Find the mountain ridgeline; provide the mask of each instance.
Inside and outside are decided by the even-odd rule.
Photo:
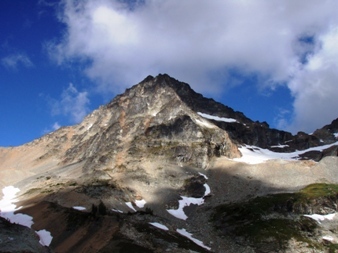
[[[242,154],[237,151],[237,146],[247,144],[279,152],[292,152],[298,150],[303,150],[327,144],[334,143],[337,139],[334,134],[338,132],[338,119],[311,134],[300,132],[296,135],[287,132],[269,128],[267,122],[260,122],[249,120],[244,114],[193,91],[188,84],[179,81],[166,74],[161,74],[155,77],[149,76],[139,83],[119,95],[106,105],[101,107],[85,118],[80,125],[73,127],[74,133],[69,141],[66,133],[61,137],[71,143],[63,158],[64,162],[86,160],[86,168],[104,165],[107,160],[116,160],[116,166],[126,166],[125,159],[131,159],[135,161],[145,154],[152,156],[159,156],[204,168],[208,166],[210,159],[215,156],[238,157]],[[303,159],[312,159],[318,161],[328,155],[337,155],[337,146],[321,151],[312,151],[302,155]],[[232,120],[232,122],[228,122],[211,118],[206,119],[215,126],[207,127],[203,122],[207,120],[201,116],[204,114]]]

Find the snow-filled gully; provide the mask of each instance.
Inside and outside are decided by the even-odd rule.
[[[168,212],[175,217],[179,219],[185,220],[189,217],[185,214],[184,210],[184,207],[189,206],[192,204],[199,205],[203,205],[205,196],[209,195],[211,191],[209,186],[206,182],[203,186],[205,187],[205,191],[204,195],[200,198],[195,198],[191,197],[181,196],[181,200],[179,200],[179,205],[178,209],[167,209]],[[181,229],[176,229],[176,232],[186,237],[192,241],[196,244],[208,250],[211,250],[211,248],[207,246],[201,241],[197,239],[192,237],[192,234],[186,231],[187,230],[183,228]],[[206,179],[208,179],[209,178],[205,175],[201,173],[198,173]],[[163,226],[164,225],[158,224],[154,225],[154,224],[151,225],[156,226],[160,228],[159,225]]]
[[[17,201],[16,197],[15,199],[16,195],[20,190],[19,189],[12,186],[8,186],[2,189],[3,194],[3,198],[0,201],[0,216],[3,218],[8,219],[11,223],[15,223],[18,224],[31,228],[34,222],[32,217],[28,215],[19,213],[13,213],[15,212],[21,208],[22,207],[18,207],[18,209],[14,203]],[[44,246],[49,246],[53,238],[50,232],[44,229],[43,230],[35,231],[36,233],[39,237],[40,238],[39,243]]]
[[[198,205],[202,205],[204,202],[204,197],[210,194],[210,189],[209,185],[205,183],[204,185],[205,189],[205,193],[204,194],[201,198],[197,198],[191,197],[181,196],[181,200],[179,200],[179,205],[178,209],[167,209],[168,212],[175,217],[184,220],[186,220],[188,217],[185,213],[183,209],[185,208],[183,207],[189,206],[192,204]],[[207,179],[208,179],[205,174],[199,173],[199,174]]]

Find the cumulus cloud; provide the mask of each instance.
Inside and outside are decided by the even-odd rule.
[[[76,60],[85,62],[87,67],[85,71],[88,76],[97,82],[99,90],[115,92],[136,83],[149,74],[167,73],[194,86],[198,91],[212,93],[227,88],[227,83],[233,83],[229,69],[236,69],[243,77],[253,75],[259,76],[260,86],[272,89],[279,85],[287,85],[295,98],[294,107],[294,121],[283,124],[290,128],[308,126],[305,122],[306,114],[317,113],[309,108],[314,106],[310,101],[316,87],[320,87],[322,93],[330,92],[335,88],[331,85],[324,89],[322,87],[332,82],[335,73],[324,71],[324,65],[315,71],[317,61],[326,62],[331,50],[335,50],[335,46],[327,44],[338,26],[337,1],[329,0],[319,2],[315,0],[261,1],[232,0],[220,1],[190,0],[157,0],[134,1],[132,7],[127,1],[101,0],[88,0],[82,1],[64,0],[59,18],[67,27],[61,42],[49,44],[49,51],[59,63]],[[311,83],[314,76],[320,84]],[[319,102],[317,112],[324,108]],[[328,68],[333,69],[332,63]]]
[[[308,61],[303,67],[288,84],[288,86],[295,98],[294,105],[294,119],[288,127],[291,131],[295,131],[298,129],[303,129],[311,131],[319,127],[318,122],[325,124],[329,123],[338,116],[336,109],[338,105],[338,27],[332,29],[318,38],[320,46],[313,54],[308,57]]]
[[[65,89],[62,93],[60,100],[50,99],[50,103],[52,107],[52,115],[61,115],[69,117],[73,123],[78,123],[88,114],[89,110],[88,106],[89,104],[88,94],[86,91],[80,92],[76,89],[72,83],[70,83],[67,89]],[[60,126],[59,123],[55,123],[52,128],[57,130]]]
[[[35,66],[26,54],[22,54],[16,53],[18,54],[12,54],[2,58],[1,60],[1,64],[7,68],[12,69],[17,69],[17,67],[21,65],[21,66],[29,68]]]

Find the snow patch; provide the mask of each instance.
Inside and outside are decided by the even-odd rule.
[[[191,197],[181,196],[181,200],[179,200],[179,205],[178,209],[167,209],[168,212],[175,217],[179,219],[186,220],[188,217],[185,213],[183,209],[184,209],[184,207],[192,205],[190,204],[198,205],[202,205],[204,202],[204,197],[209,194],[210,194],[210,187],[206,184],[204,184],[205,189],[206,189],[203,197],[199,198],[195,198]]]
[[[24,214],[19,213],[15,214],[14,212],[20,209],[22,207],[16,208],[16,204],[12,203],[18,201],[15,199],[16,195],[20,190],[19,189],[12,186],[8,186],[4,188],[3,187],[2,193],[3,191],[3,197],[0,201],[0,216],[4,218],[9,220],[12,223],[14,223],[22,225],[30,228],[33,224],[33,219],[31,216]]]
[[[183,228],[184,229],[176,229],[177,232],[183,236],[186,237],[192,241],[196,244],[210,251],[211,249],[211,248],[205,245],[204,244],[203,242],[197,239],[192,237],[192,234],[188,232]]]
[[[137,207],[142,208],[143,208],[146,203],[147,202],[143,199],[141,200],[135,200],[135,203]]]
[[[335,133],[333,134],[335,138],[338,138],[338,133]]]
[[[115,212],[122,213],[123,213],[123,211],[116,209],[112,208],[111,210]]]
[[[20,190],[17,188],[13,186],[8,186],[2,189],[3,195],[3,199],[1,200],[6,200],[15,201],[15,197],[16,195]]]
[[[25,214],[17,213],[13,213],[15,212],[21,208],[22,207],[16,208],[15,204],[12,203],[17,201],[16,196],[16,194],[21,190],[12,186],[8,186],[2,189],[3,194],[3,198],[0,201],[0,217],[7,219],[12,223],[20,224],[29,228],[34,224],[33,219],[34,218],[30,216]],[[49,232],[45,230],[39,230],[41,231],[36,231],[40,238],[40,244],[44,246],[49,246],[53,238]]]
[[[233,123],[237,122],[237,120],[232,118],[225,118],[211,115],[199,112],[197,113],[204,118],[212,120],[224,122],[229,123]]]
[[[206,190],[204,194],[204,197],[210,194],[211,192],[209,185],[205,183],[204,186]]]
[[[151,225],[163,230],[168,231],[169,230],[168,227],[165,226],[165,225],[155,222],[149,222],[150,225],[151,223]]]
[[[204,203],[204,199],[202,198],[197,198],[181,196],[181,198],[183,199],[179,200],[179,205],[178,209],[169,209],[167,210],[169,213],[177,218],[184,220],[185,220],[188,218],[185,213],[184,214],[183,208],[187,206],[190,206],[191,204],[200,205]]]
[[[270,148],[282,148],[289,147],[289,145],[283,145],[279,144],[279,145],[270,146]]]
[[[36,235],[37,233],[40,239],[39,242],[42,246],[49,246],[53,238],[54,237],[52,237],[50,232],[44,229],[42,230],[36,231]]]
[[[80,206],[73,206],[72,208],[76,210],[83,211],[81,210],[86,210],[86,207]]]
[[[254,146],[246,145],[238,148],[242,154],[242,157],[233,159],[234,161],[243,162],[250,164],[255,164],[262,163],[268,160],[278,159],[287,160],[298,160],[300,155],[310,151],[321,151],[325,149],[329,148],[335,145],[338,145],[338,140],[337,142],[330,144],[314,147],[304,150],[287,153],[280,153]]]
[[[133,206],[131,202],[125,202],[126,205],[135,212],[137,212],[137,211]]]
[[[320,225],[322,220],[323,221],[327,219],[328,220],[332,220],[335,216],[336,213],[332,213],[334,214],[321,215],[319,214],[305,215],[303,216],[308,217],[315,220],[316,220]]]
[[[208,178],[205,174],[198,172],[198,174],[202,176],[207,180]]]
[[[201,126],[203,127],[210,128],[215,128],[215,125],[212,124],[206,121],[202,120],[196,119],[196,123]]]
[[[334,239],[332,236],[323,236],[322,239],[326,240],[331,242],[335,240]]]

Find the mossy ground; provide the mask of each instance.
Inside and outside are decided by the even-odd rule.
[[[312,238],[318,225],[315,221],[305,217],[301,212],[304,206],[313,204],[318,200],[338,198],[338,185],[330,184],[313,184],[308,186],[296,193],[289,193],[277,194],[254,198],[246,202],[221,205],[215,208],[212,218],[216,228],[224,235],[239,237],[249,242],[253,245],[257,245],[268,242],[275,244],[280,249],[286,247],[288,241],[293,238],[298,241],[305,243],[310,247],[320,248],[329,246],[322,245]],[[336,246],[330,245],[331,248]]]

